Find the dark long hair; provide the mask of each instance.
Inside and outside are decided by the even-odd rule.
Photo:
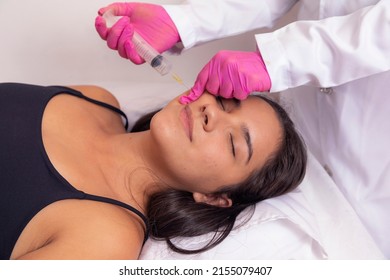
[[[294,124],[284,109],[277,103],[262,95],[255,95],[265,101],[273,108],[277,115],[282,129],[282,134],[278,148],[267,160],[261,169],[255,171],[245,180],[238,184],[223,187],[214,195],[226,194],[233,202],[232,206],[224,208],[195,202],[190,192],[171,189],[154,194],[148,204],[147,215],[149,219],[152,238],[166,240],[171,249],[179,253],[188,254],[203,252],[215,246],[224,240],[233,228],[237,217],[244,209],[251,207],[253,214],[254,205],[263,200],[284,194],[296,188],[304,178],[307,160],[306,147],[303,140],[295,128]],[[177,247],[171,240],[176,237],[192,237],[202,235],[211,232],[215,233],[207,244],[199,249],[191,250]],[[150,126],[150,120],[157,111],[146,115],[135,123],[132,132],[148,130]]]

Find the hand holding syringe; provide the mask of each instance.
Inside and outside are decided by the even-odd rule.
[[[139,56],[141,57],[149,64],[158,72],[162,75],[165,75],[172,71],[172,64],[163,56],[158,52],[149,44],[136,32],[133,32],[132,42]],[[121,17],[113,14],[112,10],[107,10],[103,15],[103,17],[106,21],[106,26],[109,27],[113,26]],[[184,84],[182,79],[176,74],[172,72],[172,77],[175,81],[189,89],[189,87]]]

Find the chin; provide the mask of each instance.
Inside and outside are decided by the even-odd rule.
[[[165,114],[161,111],[155,115],[152,119],[150,125],[150,132],[151,136],[158,147],[162,152],[169,153],[179,149],[183,146],[179,143],[182,143],[181,137],[182,133],[178,129],[178,124],[167,114]]]

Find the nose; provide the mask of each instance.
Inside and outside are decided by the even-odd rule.
[[[230,119],[228,114],[218,107],[218,105],[210,104],[201,107],[201,116],[203,124],[203,127],[206,132],[210,132],[216,129],[216,128],[220,128],[228,125]]]

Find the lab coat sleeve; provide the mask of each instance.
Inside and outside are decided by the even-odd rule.
[[[383,0],[374,5],[368,6],[348,15],[328,18],[316,21],[297,21],[271,33],[257,34],[255,39],[265,61],[272,82],[271,91],[275,92],[302,85],[310,85],[318,87],[331,87],[390,70],[390,1]]]
[[[163,5],[163,6],[174,22],[179,32],[184,47],[187,48],[209,41],[235,35],[259,28],[266,27],[272,27],[278,18],[287,12],[297,0],[188,0],[180,5]]]

